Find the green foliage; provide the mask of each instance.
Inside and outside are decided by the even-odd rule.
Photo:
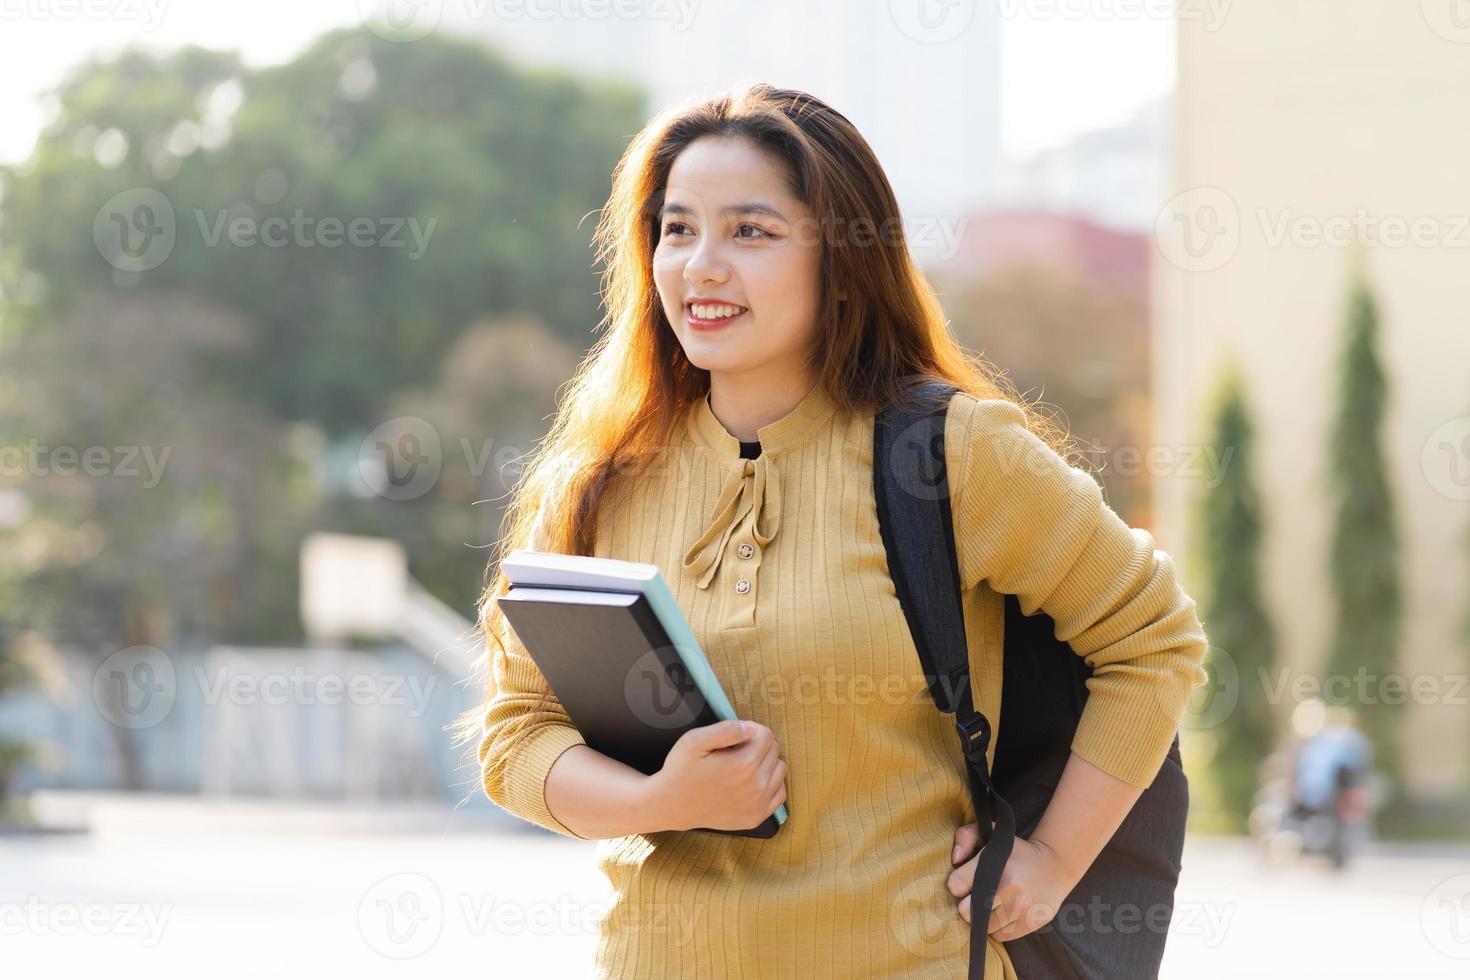
[[[520,72],[475,42],[438,37],[397,45],[363,31],[328,34],[290,64],[252,73],[230,56],[192,49],[160,60],[138,52],[76,73],[61,92],[62,118],[41,140],[34,165],[9,183],[3,218],[25,271],[43,283],[44,297],[17,314],[32,323],[67,315],[116,288],[188,291],[249,317],[256,340],[249,352],[224,364],[222,373],[241,399],[260,401],[279,419],[313,421],[338,436],[383,411],[397,390],[429,380],[467,322],[491,313],[531,311],[570,342],[584,345],[597,316],[596,279],[584,216],[600,207],[624,136],[636,127],[642,97],[630,89],[588,91],[566,75]],[[141,274],[119,273],[103,261],[91,239],[94,215],[114,194],[137,187],[161,189],[172,205],[177,241],[166,262]],[[77,152],[110,128],[127,138],[128,156],[112,170]],[[287,245],[233,245],[229,224],[241,218],[262,229],[274,217]],[[357,220],[374,245],[325,244],[321,222]],[[206,146],[180,156],[201,138]]]
[[[46,465],[0,479],[0,494],[20,494],[25,516],[0,530],[0,579],[0,628],[40,630],[53,639],[113,649],[140,642],[295,642],[298,548],[313,529],[391,535],[407,545],[411,570],[460,611],[470,613],[509,484],[494,459],[502,445],[530,451],[598,320],[597,277],[586,216],[604,203],[612,167],[643,115],[643,95],[635,89],[516,67],[480,44],[438,35],[405,45],[351,30],[327,34],[289,64],[257,71],[231,54],[190,48],[162,56],[136,51],[78,66],[55,92],[60,110],[24,165],[0,171],[0,446],[88,451],[147,450],[164,463],[158,480],[111,471],[93,476]],[[421,415],[437,427],[443,448],[444,475],[427,493],[410,501],[365,495],[354,478],[364,434],[401,413]],[[116,268],[93,235],[115,195],[141,189],[165,195],[176,239],[163,262],[140,272]],[[368,232],[355,244],[340,230],[329,245],[321,223],[356,221]],[[260,232],[231,237],[232,222]]]
[[[1201,498],[1197,516],[1205,595],[1201,619],[1212,644],[1207,663],[1216,697],[1229,699],[1220,705],[1212,703],[1201,715],[1201,730],[1211,741],[1210,771],[1221,816],[1236,831],[1244,831],[1258,783],[1261,762],[1274,749],[1276,721],[1261,677],[1267,676],[1277,662],[1277,643],[1261,594],[1260,553],[1264,510],[1253,483],[1255,429],[1249,415],[1241,374],[1232,366],[1226,370],[1219,387],[1211,423],[1211,442],[1223,463],[1222,482]],[[1233,701],[1233,708],[1216,719],[1216,713]]]
[[[1389,399],[1387,380],[1375,353],[1379,324],[1378,308],[1361,270],[1355,272],[1350,291],[1344,345],[1339,363],[1337,411],[1331,427],[1330,468],[1334,507],[1330,568],[1335,613],[1327,663],[1328,675],[1353,677],[1362,670],[1371,681],[1393,673],[1403,604],[1398,568],[1399,538],[1380,434]],[[1374,698],[1356,707],[1362,727],[1374,743],[1375,761],[1397,796],[1402,778],[1397,742],[1401,706],[1392,698]],[[1323,690],[1330,696],[1334,688],[1350,691],[1358,685],[1328,685]]]

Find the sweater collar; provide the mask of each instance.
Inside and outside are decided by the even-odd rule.
[[[837,408],[819,380],[794,408],[783,417],[758,428],[757,435],[762,454],[768,456],[778,455],[802,443],[831,418]],[[691,429],[698,442],[724,459],[738,459],[740,455],[740,441],[726,429],[713,413],[707,393],[696,400],[691,409]]]

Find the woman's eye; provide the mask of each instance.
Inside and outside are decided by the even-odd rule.
[[[764,237],[776,237],[751,223],[741,223],[737,228],[737,238],[743,238],[748,239]],[[690,233],[687,224],[680,222],[669,222],[664,226],[662,234],[666,236],[677,236]]]

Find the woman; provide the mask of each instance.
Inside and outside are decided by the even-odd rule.
[[[906,251],[894,195],[870,147],[845,117],[809,94],[762,85],[653,118],[618,163],[597,231],[609,328],[589,352],[511,503],[501,544],[658,564],[741,718],[685,733],[656,775],[646,776],[587,747],[494,604],[508,583],[497,573],[484,594],[482,622],[493,641],[487,703],[472,716],[487,795],[510,813],[566,836],[599,840],[598,861],[616,896],[602,921],[596,968],[605,977],[956,977],[967,964],[976,827],[951,719],[935,710],[888,571],[871,486],[873,415],[915,374],[954,382],[945,438],[976,706],[999,730],[1003,595],[1047,612],[1096,673],[1062,784],[1035,835],[1017,841],[989,916],[986,976],[1015,976],[1003,944],[1045,924],[1161,766],[1191,687],[1203,682],[1204,632],[1166,554],[1110,511],[1094,478],[1065,462],[1066,437],[1017,398],[1007,382],[952,341],[939,305]],[[753,827],[785,802],[791,815],[771,840],[691,831]]]

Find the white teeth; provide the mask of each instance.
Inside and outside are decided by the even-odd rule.
[[[717,305],[694,304],[689,307],[695,318],[707,320],[723,318],[743,312],[745,308],[731,305]]]

